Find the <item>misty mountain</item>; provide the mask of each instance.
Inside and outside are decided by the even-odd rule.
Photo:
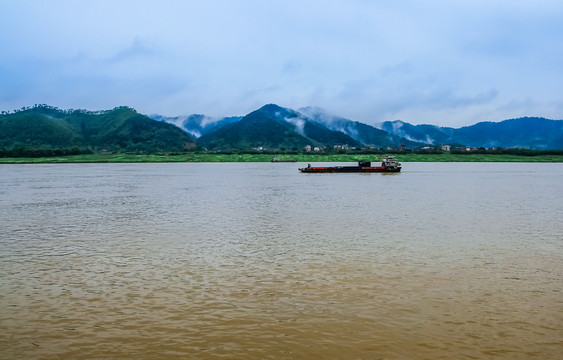
[[[332,130],[341,132],[346,134],[365,146],[369,146],[379,148],[385,148],[389,147],[396,148],[404,145],[410,148],[424,145],[426,142],[422,141],[410,140],[400,135],[385,131],[363,123],[336,116],[330,115],[322,109],[317,107],[308,107],[299,109],[299,111],[315,121],[326,126]]]
[[[196,138],[198,138],[212,130],[218,127],[239,121],[243,118],[239,116],[228,117],[217,119],[200,114],[195,114],[187,116],[167,117],[155,114],[150,116],[152,119],[173,124],[189,133]]]
[[[273,104],[269,104],[242,117],[230,117],[215,119],[200,114],[172,117],[153,115],[151,119],[126,106],[104,111],[64,110],[45,105],[38,105],[11,113],[3,111],[0,117],[0,150],[4,155],[29,152],[37,150],[64,149],[77,153],[88,151],[121,151],[146,153],[183,151],[199,145],[211,150],[246,150],[258,148],[273,150],[284,148],[288,150],[302,149],[307,145],[330,148],[337,144],[352,147],[396,148],[402,145],[412,148],[427,144],[436,145],[445,144],[478,147],[514,147],[538,149],[563,149],[563,121],[528,117],[495,122],[483,122],[460,128],[440,127],[432,125],[413,125],[399,120],[372,126],[329,114],[318,108],[303,108],[298,111]]]
[[[432,125],[413,125],[397,120],[395,121],[389,121],[379,124],[379,126],[383,131],[403,137],[412,141],[428,144],[446,144],[450,143],[450,136],[454,129],[452,128],[443,128]]]
[[[201,144],[209,148],[223,149],[252,147],[275,148],[283,147],[287,149],[300,148],[305,145],[328,147],[338,144],[356,147],[367,146],[378,148],[396,148],[402,145],[411,148],[427,145],[436,145],[445,144],[478,147],[515,147],[539,149],[563,149],[563,121],[529,117],[498,122],[484,122],[460,128],[442,127],[431,125],[413,125],[399,120],[386,122],[373,126],[332,115],[317,107],[307,107],[295,110],[269,104],[243,117],[236,117],[214,120],[202,115],[193,115],[175,118],[163,118],[164,121],[172,122],[197,137],[201,136]]]
[[[347,145],[351,147],[357,147],[368,146],[380,148],[405,146],[412,147],[424,145],[424,143],[409,140],[362,123],[330,115],[320,108],[303,108],[298,111],[273,104],[269,104],[243,117],[232,117],[215,120],[200,114],[176,117],[150,116],[154,119],[171,123],[181,128],[198,138],[199,143],[209,149],[218,149],[273,148],[300,149],[306,145],[325,147],[332,147],[336,145]]]
[[[401,121],[385,122],[380,125],[381,129],[393,134],[415,141],[424,142],[430,144],[458,144],[475,147],[484,147],[489,148],[494,147],[544,149],[563,149],[563,120],[552,120],[535,117],[522,117],[524,118],[511,119],[498,122],[481,122],[474,125],[460,128],[439,127],[432,125],[412,125]]]
[[[337,145],[362,146],[359,142],[344,133],[332,130],[304,116],[299,112],[273,104],[269,104],[245,116],[239,121],[217,127],[198,139],[199,143],[209,149],[237,149],[260,148],[277,149],[281,148],[292,149],[301,149],[307,145],[323,147]]]

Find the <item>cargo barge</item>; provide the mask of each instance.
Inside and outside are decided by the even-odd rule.
[[[306,168],[299,168],[299,171],[303,173],[379,173],[377,172],[386,173],[400,172],[402,165],[396,160],[394,156],[385,156],[382,160],[381,166],[372,166],[370,161],[359,161],[357,166],[344,166],[322,167],[312,167],[310,163]]]

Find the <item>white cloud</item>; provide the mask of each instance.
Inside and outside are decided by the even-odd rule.
[[[294,118],[285,118],[284,120],[290,123],[295,126],[295,130],[300,134],[304,136],[305,136],[304,129],[305,124],[305,120],[301,118],[297,117],[292,117]]]

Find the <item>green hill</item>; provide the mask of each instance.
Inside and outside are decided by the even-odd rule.
[[[195,147],[195,141],[191,136],[177,127],[167,123],[156,121],[127,107],[118,107],[111,110],[93,112],[82,110],[63,110],[45,105],[40,105],[12,113],[0,115],[0,153],[4,156],[35,156],[58,154],[97,152],[107,151],[112,152],[133,152],[137,153],[178,152]]]
[[[554,120],[536,117],[524,117],[515,119],[510,119],[499,122],[480,122],[476,124],[459,128],[440,127],[432,125],[413,125],[401,121],[385,122],[381,124],[381,128],[390,133],[430,144],[460,144],[468,146],[489,148],[493,147],[522,148],[547,150],[563,148],[563,120]]]
[[[280,107],[274,104],[269,104],[243,117],[240,121],[219,127],[202,136],[198,140],[202,145],[211,150],[246,149],[254,148],[275,149],[302,149],[307,145],[323,147],[330,147],[337,145],[362,146],[359,142],[344,133],[331,130],[305,117],[293,110]]]

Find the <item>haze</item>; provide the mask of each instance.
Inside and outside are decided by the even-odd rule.
[[[269,102],[295,109],[306,106],[318,106],[333,114],[369,124],[398,119],[415,124],[431,123],[436,125],[458,127],[482,121],[496,121],[523,116],[538,116],[556,119],[563,119],[563,1],[392,1],[332,0],[236,1],[221,0],[199,1],[143,1],[0,0],[0,110],[10,110],[41,103],[64,108],[100,110],[122,105],[133,107],[142,113],[172,116],[199,113],[217,117],[246,114]]]

